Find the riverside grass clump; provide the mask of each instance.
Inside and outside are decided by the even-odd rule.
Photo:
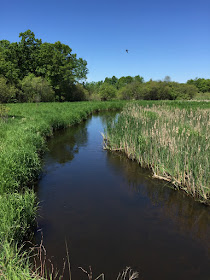
[[[117,150],[125,152],[128,157],[137,161],[141,166],[151,168],[155,177],[169,181],[173,183],[177,189],[182,189],[192,196],[196,199],[209,204],[210,192],[209,163],[210,152],[209,148],[210,122],[210,103],[206,102],[169,102],[152,102],[146,105],[141,103],[127,104],[118,118],[114,123],[108,125],[105,143],[106,148],[112,150]]]
[[[0,279],[14,280],[17,279],[42,279],[31,268],[28,254],[23,249],[23,241],[29,239],[35,222],[37,204],[35,194],[32,187],[40,172],[41,168],[41,156],[46,148],[46,139],[52,136],[54,130],[71,126],[85,119],[93,112],[103,110],[113,110],[120,109],[124,106],[125,102],[119,101],[111,102],[92,102],[62,103],[41,103],[15,104],[1,105],[0,126]]]

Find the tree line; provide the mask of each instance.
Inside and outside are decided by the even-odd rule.
[[[30,29],[25,32],[19,34],[20,42],[11,43],[7,40],[0,40],[0,102],[25,102],[48,101],[64,101],[62,100],[73,101],[76,99],[83,99],[83,93],[80,86],[78,86],[79,81],[85,79],[88,71],[87,66],[87,62],[81,58],[77,58],[77,55],[72,53],[72,49],[67,45],[63,44],[59,41],[54,43],[43,43],[41,39],[35,38],[35,35]]]
[[[166,99],[170,100],[183,99],[187,99],[187,100],[195,98],[205,99],[210,99],[210,79],[200,79],[188,80],[187,83],[180,83],[172,81],[168,75],[161,81],[155,81],[151,80],[147,82],[144,81],[144,78],[138,75],[134,77],[128,76],[119,78],[119,79],[114,76],[111,78],[107,78],[103,81],[86,83],[85,86],[89,94],[89,99],[104,100],[118,99],[131,100],[162,100]]]
[[[85,82],[88,71],[86,60],[77,57],[77,55],[72,53],[72,49],[67,45],[63,44],[59,41],[54,43],[43,43],[41,39],[37,39],[31,29],[19,34],[20,41],[11,43],[7,40],[0,40],[0,103],[19,102],[37,102],[60,101],[105,100],[121,99],[130,100],[134,100],[143,99],[147,100],[168,99],[172,100],[179,99],[191,99],[197,97],[201,99],[210,99],[210,79],[205,79],[199,78],[188,80],[187,83],[179,83],[172,81],[168,75],[163,81],[152,81],[145,82],[143,77],[138,75],[134,77],[128,76],[118,78],[114,76],[110,78],[106,77],[104,81],[92,82]]]

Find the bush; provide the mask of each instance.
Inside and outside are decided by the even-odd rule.
[[[131,83],[126,86],[125,86],[119,90],[118,95],[118,96],[120,99],[129,100],[135,99],[136,100],[140,99],[144,99],[144,97],[142,91],[142,90],[144,86],[141,82],[136,81]]]
[[[187,100],[191,99],[195,96],[198,91],[198,90],[195,85],[185,84],[173,83],[172,91],[175,98],[176,99],[183,99]]]
[[[35,77],[35,75],[30,73],[29,75],[25,76],[21,83],[21,87],[23,91],[22,97],[23,101],[28,102],[49,102],[54,101],[55,97],[55,94],[52,88],[48,82],[44,78],[40,77]]]
[[[78,84],[67,86],[69,87],[65,89],[66,94],[65,92],[62,96],[63,97],[65,101],[85,101],[89,99],[89,94],[87,90],[86,90],[82,84],[76,83]]]
[[[107,100],[111,100],[115,98],[117,93],[117,92],[116,88],[112,85],[105,83],[103,84],[102,84],[99,90],[99,95],[101,99],[101,100],[105,101]]]
[[[198,100],[210,100],[210,92],[204,92],[206,93],[200,92],[198,94],[197,92],[193,99]]]
[[[15,100],[17,89],[13,86],[8,84],[7,81],[4,77],[0,77],[0,103],[6,103],[13,102],[13,100]]]

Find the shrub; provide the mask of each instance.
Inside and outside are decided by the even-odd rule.
[[[117,91],[115,87],[112,85],[105,83],[103,84],[102,84],[99,90],[99,95],[101,99],[101,100],[105,101],[107,100],[111,100],[115,98],[116,96]]]
[[[15,99],[17,90],[14,86],[8,84],[6,79],[4,77],[0,77],[0,102],[3,103],[7,103],[11,102]]]
[[[23,89],[23,94],[22,98],[27,102],[48,102],[54,101],[55,97],[55,94],[52,88],[48,82],[44,78],[40,77],[35,77],[35,75],[30,73],[29,75],[25,76],[21,83],[22,91]]]

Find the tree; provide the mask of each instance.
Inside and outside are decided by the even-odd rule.
[[[113,77],[111,78],[106,77],[104,81],[106,83],[114,86],[117,87],[118,78],[115,77],[115,76],[111,76]]]
[[[10,44],[10,42],[5,40],[1,40],[3,41],[0,41],[0,72],[9,82],[14,84],[17,85],[19,80],[20,72],[20,70],[18,66],[18,58],[17,49],[18,47],[16,43],[14,43]]]
[[[134,77],[134,81],[136,82],[143,83],[144,82],[144,78],[138,75]]]
[[[75,54],[71,54],[72,50],[69,46],[61,43],[59,41],[53,44],[49,43],[43,43],[40,48],[38,55],[38,65],[36,71],[36,75],[43,76],[49,81],[53,88],[60,101],[62,100],[62,95],[65,99],[65,95],[68,95],[72,87],[72,85],[81,80],[86,78],[87,71],[88,71],[86,66],[87,62],[81,58],[77,59]]]
[[[187,84],[193,85],[197,87],[199,91],[204,93],[205,92],[210,92],[210,79],[198,78],[194,79],[194,80],[192,79],[187,81]]]
[[[119,79],[118,78],[117,88],[119,89],[134,81],[134,78],[130,76],[126,76],[125,78],[124,76],[122,77]]]
[[[132,100],[132,99],[136,100],[140,99],[144,99],[144,96],[142,94],[142,89],[141,91],[142,86],[142,82],[135,81],[129,84],[128,84],[119,90],[118,97],[121,99],[128,100]]]
[[[27,74],[31,73],[35,74],[37,66],[37,55],[39,50],[42,43],[42,39],[36,39],[34,33],[30,30],[26,30],[28,31],[18,34],[21,39],[21,40],[18,44],[18,56],[19,54],[18,60],[18,64],[20,71],[20,79],[23,79]]]
[[[114,99],[116,96],[117,91],[115,87],[114,86],[107,83],[103,83],[100,88],[99,93],[101,100],[105,101],[108,100]]]
[[[164,81],[164,82],[168,82],[166,83],[171,82],[171,77],[169,76],[165,76]]]
[[[35,38],[35,34],[30,30],[25,31],[27,32],[20,33],[19,37],[21,38],[20,42],[12,43],[6,40],[0,41],[0,72],[11,84],[15,84],[18,88],[22,84],[22,80],[27,76],[31,74],[37,77],[42,77],[49,82],[58,97],[59,100],[62,100],[74,84],[85,79],[88,71],[87,66],[87,62],[81,58],[77,58],[77,54],[72,54],[72,49],[68,46],[58,41],[53,44],[49,43],[42,43],[42,40]]]

